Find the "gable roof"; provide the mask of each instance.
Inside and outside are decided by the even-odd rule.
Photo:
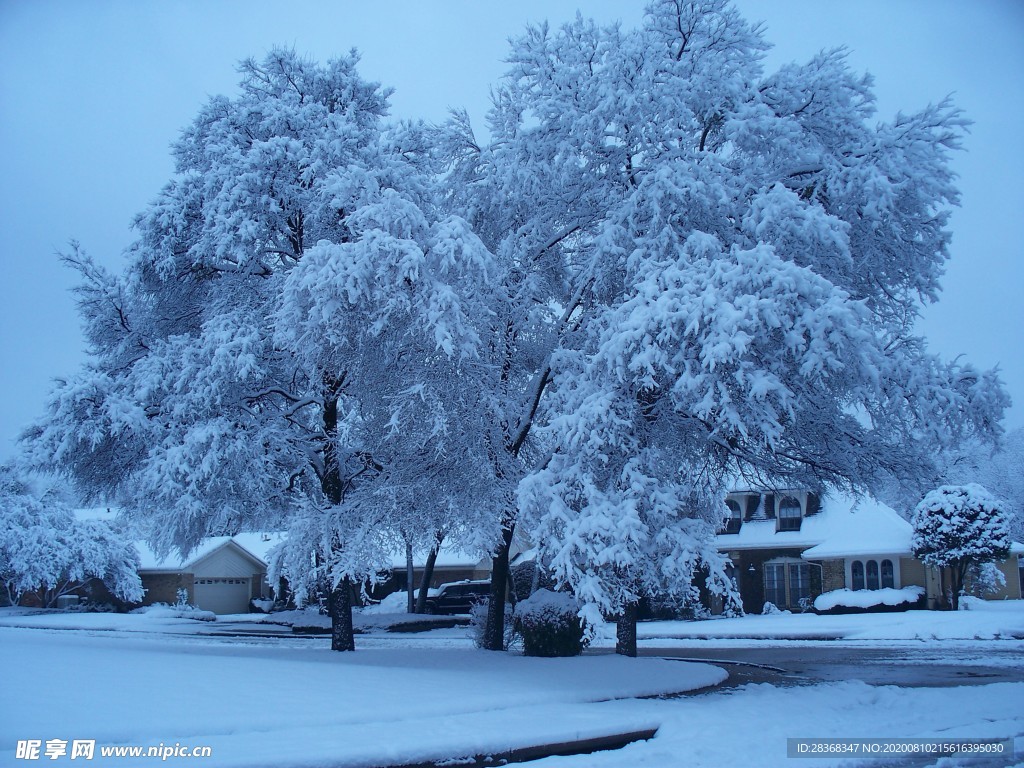
[[[204,559],[225,548],[232,549],[242,556],[252,561],[257,566],[263,569],[267,567],[266,561],[252,552],[238,541],[238,537],[220,536],[206,538],[185,557],[179,552],[170,554],[161,558],[144,542],[135,542],[140,556],[139,571],[159,571],[168,572],[191,571]]]
[[[862,555],[911,555],[912,526],[890,507],[870,497],[858,498],[834,491],[823,497],[819,511],[802,519],[800,531],[776,531],[776,520],[752,520],[743,522],[737,534],[719,534],[716,538],[719,550],[741,550],[786,548],[803,549],[802,557],[809,559],[834,558]]]

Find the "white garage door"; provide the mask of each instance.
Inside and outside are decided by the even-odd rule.
[[[250,599],[250,580],[243,578],[197,578],[194,583],[195,587],[195,603],[198,608],[220,614],[247,613]]]

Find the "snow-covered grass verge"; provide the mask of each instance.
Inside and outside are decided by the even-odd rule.
[[[1024,600],[1006,601],[971,601],[971,609],[956,612],[915,610],[897,613],[869,613],[842,615],[791,614],[751,615],[735,618],[717,618],[701,621],[641,622],[638,629],[638,639],[657,645],[660,640],[676,638],[710,640],[736,639],[801,640],[979,640],[1024,639]],[[614,644],[614,625],[607,625],[603,630],[598,645]]]
[[[873,687],[859,681],[787,688],[761,684],[666,701],[627,701],[610,703],[623,718],[648,716],[660,720],[660,732],[650,741],[631,744],[618,751],[571,757],[547,758],[530,764],[536,768],[619,768],[639,765],[648,768],[721,768],[729,766],[757,766],[761,768],[787,768],[879,765],[879,761],[856,759],[846,756],[796,760],[787,757],[787,738],[939,738],[948,739],[1015,738],[1017,760],[1024,759],[1024,718],[1018,702],[1024,701],[1024,682],[954,688],[919,688]],[[916,767],[970,765],[995,767],[1015,764],[1012,757],[1008,760],[980,760],[970,764],[949,758],[941,762],[922,760],[909,763]]]
[[[132,611],[132,614],[144,615],[153,618],[187,619],[212,622],[217,620],[217,616],[213,612],[199,609],[192,606],[173,606],[166,604],[158,603],[152,605],[141,607]]]
[[[14,756],[17,739],[94,739],[100,744],[212,746],[214,757],[202,760],[203,766],[357,766],[442,759],[655,727],[658,721],[648,713],[627,714],[592,702],[683,691],[720,683],[727,675],[711,665],[603,656],[545,660],[469,649],[366,649],[344,654],[323,649],[200,642],[175,638],[42,631],[1,627],[0,645],[5,651],[4,689],[17,692],[16,706],[7,707],[0,733],[0,764]]]
[[[874,590],[860,590],[840,589],[820,594],[814,601],[814,608],[820,611],[828,611],[838,607],[867,609],[879,606],[894,606],[917,603],[925,592],[921,586],[910,586],[900,589],[886,588]]]

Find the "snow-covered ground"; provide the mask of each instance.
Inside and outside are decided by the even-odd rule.
[[[716,618],[705,621],[641,622],[637,635],[643,640],[668,639],[788,639],[793,640],[836,639],[860,641],[881,640],[969,640],[1024,639],[1024,600],[986,601],[968,599],[969,610],[951,611],[916,611],[835,615],[793,614],[786,612],[770,615],[750,615],[738,618]]]
[[[715,685],[725,677],[719,668],[653,659],[628,660],[610,655],[548,660],[474,650],[465,627],[412,636],[375,634],[360,637],[356,654],[330,653],[325,638],[258,639],[208,636],[217,625],[245,626],[239,617],[219,617],[216,622],[195,621],[156,611],[142,615],[0,611],[0,643],[5,659],[0,724],[0,765],[31,765],[15,757],[18,740],[96,740],[95,765],[153,765],[155,758],[100,760],[99,747],[115,745],[212,747],[211,758],[170,758],[165,762],[217,766],[365,766],[482,754],[517,747],[658,727],[657,737],[615,751],[541,760],[537,766],[674,766],[789,765],[787,737],[1016,738],[1018,755],[1024,760],[1024,682],[952,688],[896,688],[849,682],[788,687],[749,685],[669,699],[633,699]],[[969,611],[825,617],[788,615],[706,621],[641,624],[646,645],[666,644],[663,638],[719,628],[779,642],[819,619],[852,644],[896,644],[919,636],[954,659],[1020,641],[998,639],[1023,628],[1024,605],[1019,602],[980,605]],[[46,764],[77,763],[66,754]],[[823,759],[812,765],[841,765],[844,760]]]

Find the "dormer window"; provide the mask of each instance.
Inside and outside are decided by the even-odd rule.
[[[730,499],[725,502],[730,515],[726,518],[723,533],[728,534],[738,534],[742,523],[742,516],[740,506],[736,501]]]
[[[801,526],[802,516],[801,506],[798,500],[790,496],[781,497],[777,513],[778,524],[777,531],[799,531]]]

